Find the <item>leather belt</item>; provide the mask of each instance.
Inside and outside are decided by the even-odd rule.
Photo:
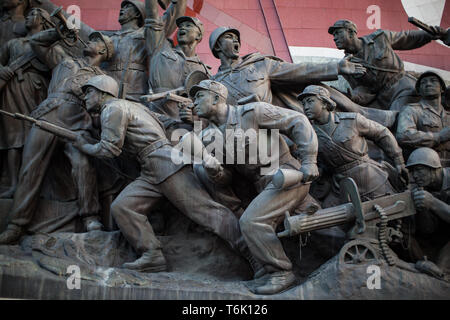
[[[137,156],[140,162],[143,163],[144,158],[156,150],[166,145],[171,145],[170,141],[167,139],[163,139],[159,140],[150,144],[144,148],[139,152]]]

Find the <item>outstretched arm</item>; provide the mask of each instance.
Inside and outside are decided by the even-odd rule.
[[[70,57],[64,50],[61,46],[53,44],[60,39],[60,37],[55,29],[47,29],[49,30],[42,31],[32,36],[30,44],[32,49],[40,61],[44,62],[51,70],[63,60]]]

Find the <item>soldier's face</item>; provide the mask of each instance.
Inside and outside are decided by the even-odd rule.
[[[307,116],[309,120],[315,120],[319,118],[322,113],[324,108],[326,108],[326,106],[324,106],[323,102],[315,96],[306,96],[302,101],[304,108],[305,115]]]
[[[177,39],[180,44],[190,44],[201,39],[200,31],[195,24],[189,21],[183,21],[179,26],[179,28],[177,34]]]
[[[235,34],[231,32],[226,32],[220,37],[218,41],[218,45],[223,54],[227,57],[232,58],[238,58],[239,56],[240,49],[241,45],[240,45],[238,36]]]
[[[433,176],[434,169],[427,166],[421,165],[416,165],[411,167],[411,173],[415,183],[420,187],[424,187],[424,188],[432,184],[433,183],[434,175]]]
[[[92,87],[88,87],[86,91],[85,97],[84,99],[87,111],[93,113],[97,112],[99,109],[101,104],[102,98],[102,93],[96,89]]]
[[[87,43],[87,47],[83,49],[83,52],[84,56],[89,57],[94,57],[96,56],[101,52],[105,50],[106,50],[104,42],[99,38],[93,38]]]
[[[421,96],[426,97],[433,97],[441,95],[441,85],[439,79],[435,76],[429,76],[422,79],[419,86]]]
[[[195,97],[193,110],[194,114],[195,114],[202,118],[210,118],[212,114],[213,105],[214,99],[214,93],[211,92],[206,90],[201,90],[196,93]]]
[[[26,15],[26,19],[25,24],[28,29],[30,29],[38,27],[42,23],[42,19],[38,11],[36,10],[31,10],[27,16]]]
[[[120,24],[123,24],[128,22],[134,19],[138,15],[138,11],[136,7],[130,3],[127,3],[120,9],[119,16],[118,20]]]
[[[337,48],[340,49],[346,49],[350,40],[350,36],[348,30],[344,28],[338,28],[340,29],[336,29],[333,34],[333,39]]]

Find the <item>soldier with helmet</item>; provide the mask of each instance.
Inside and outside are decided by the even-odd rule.
[[[50,19],[50,15],[44,10],[39,8],[34,8],[29,11],[25,21],[25,25],[28,32],[25,37],[12,39],[2,46],[0,52],[0,78],[5,84],[0,90],[0,105],[3,110],[13,113],[17,112],[23,114],[28,115],[46,98],[50,75],[50,71],[48,67],[39,60],[33,53],[30,43],[30,37],[39,32],[48,29],[53,25]],[[5,171],[9,173],[10,186],[8,190],[1,194],[0,198],[12,198],[17,183],[21,160],[21,153],[28,130],[24,122],[17,120],[4,117],[0,117],[0,150],[5,151],[6,155],[3,159]],[[18,70],[14,71],[8,65],[13,65],[22,60],[21,66]]]
[[[87,47],[83,49],[84,58],[73,58],[65,52],[61,45],[54,43],[61,39],[56,29],[49,29],[38,33],[31,37],[31,46],[38,59],[44,63],[52,72],[52,78],[50,82],[47,97],[31,114],[33,118],[47,121],[74,131],[85,132],[92,129],[92,120],[86,111],[82,100],[84,95],[81,86],[92,77],[103,73],[99,67],[101,63],[111,58],[114,54],[114,46],[110,38],[98,32],[91,33]],[[16,242],[23,235],[37,208],[41,190],[41,186],[46,173],[50,166],[52,156],[56,147],[62,143],[64,147],[64,153],[69,158],[72,168],[72,174],[78,193],[79,214],[87,231],[98,230],[102,228],[98,215],[100,208],[97,186],[97,174],[88,157],[77,149],[53,135],[33,126],[30,131],[25,141],[18,183],[14,196],[10,219],[7,230],[0,234],[0,244],[7,244]]]
[[[363,74],[366,70],[359,65],[343,60],[338,63],[332,62],[326,64],[306,63],[292,64],[273,56],[266,56],[259,53],[252,53],[241,57],[239,54],[241,45],[240,32],[236,29],[228,27],[219,27],[212,32],[209,41],[209,45],[213,55],[221,61],[218,73],[211,78],[222,83],[229,89],[228,104],[237,105],[239,101],[243,104],[245,103],[259,101],[287,107],[299,111],[300,107],[294,96],[289,98],[293,91],[297,92],[307,85],[321,81],[328,81],[337,80],[339,74]],[[279,89],[276,98],[272,91],[273,85]]]
[[[417,210],[416,219],[416,224],[419,231],[426,234],[435,234],[441,229],[446,237],[447,244],[441,250],[437,259],[437,264],[447,275],[450,271],[450,263],[449,259],[450,249],[450,242],[448,242],[448,225],[450,222],[450,168],[446,168],[441,165],[439,154],[434,150],[427,147],[422,147],[413,151],[409,157],[407,163],[407,167],[411,174],[415,186],[411,193]],[[444,226],[441,221],[446,223]]]
[[[397,181],[390,176],[386,164],[379,163],[369,158],[367,140],[371,140],[385,152],[394,161],[396,174],[408,178],[401,149],[392,133],[384,126],[357,113],[335,112],[336,103],[331,99],[328,90],[320,86],[310,85],[297,98],[303,102],[305,113],[312,123],[318,137],[319,145],[319,163],[324,163],[325,170],[331,170],[332,176],[332,190],[323,203],[323,207],[330,207],[341,203],[339,187],[340,182],[343,178],[350,177],[356,182],[362,199],[370,200],[378,196],[397,193],[390,180]]]
[[[272,105],[264,102],[258,102],[237,106],[227,104],[228,90],[224,84],[211,80],[205,80],[190,89],[190,96],[195,98],[193,110],[198,117],[208,119],[211,125],[201,133],[205,145],[213,142],[209,135],[209,128],[215,133],[219,132],[224,138],[225,150],[216,150],[216,157],[218,152],[227,153],[227,161],[223,166],[217,161],[205,161],[194,170],[208,191],[223,202],[232,203],[240,202],[227,188],[231,183],[233,169],[244,178],[246,182],[254,185],[258,194],[247,207],[240,217],[240,227],[251,252],[264,268],[255,274],[255,278],[259,278],[255,287],[249,286],[250,290],[257,294],[274,294],[285,290],[295,283],[295,277],[292,271],[292,263],[286,255],[282,245],[275,232],[276,227],[282,220],[286,211],[292,210],[308,202],[310,182],[317,178],[319,174],[316,163],[317,153],[317,138],[307,118],[301,113]],[[293,186],[277,189],[271,181],[277,167],[297,173],[301,177]],[[292,155],[284,138],[277,134],[278,130],[294,141],[298,147],[296,157]],[[239,155],[247,155],[242,164]],[[234,159],[237,154],[237,160],[230,163],[229,158]],[[264,152],[268,152],[267,157],[261,156]]]
[[[145,13],[145,6],[143,2],[136,0],[125,0],[121,2],[121,7],[118,19],[121,29],[111,34],[110,36],[114,44],[115,54],[104,67],[108,74],[121,84],[123,89],[122,96],[139,102],[140,96],[147,94],[148,89],[147,78],[148,80],[147,67],[147,53],[145,45],[144,27]]]
[[[357,37],[357,26],[350,20],[338,20],[328,29],[328,33],[332,35],[337,48],[344,50],[346,56],[353,62],[362,64],[367,70],[366,75],[344,75],[352,88],[352,100],[362,106],[399,111],[407,104],[417,100],[414,90],[415,78],[405,72],[403,62],[394,50],[412,50],[423,46],[432,41],[446,36],[447,31],[439,27],[433,27],[439,35],[435,37],[422,30],[413,30],[398,32],[383,30],[378,30],[371,34],[361,37]]]
[[[121,192],[111,205],[111,213],[124,236],[140,256],[136,261],[123,264],[124,268],[145,272],[156,272],[166,270],[167,266],[160,242],[156,237],[147,217],[159,201],[165,197],[178,209],[193,221],[222,238],[234,249],[250,260],[250,254],[240,232],[238,220],[229,209],[213,200],[197,180],[190,166],[180,161],[173,161],[174,157],[183,158],[182,154],[173,148],[157,115],[141,104],[117,98],[118,92],[117,82],[109,76],[102,75],[90,79],[83,87],[87,111],[91,113],[100,113],[101,125],[101,141],[91,145],[81,134],[74,146],[89,156],[104,158],[114,158],[120,155],[124,149],[137,158],[141,166],[141,175]]]
[[[9,0],[5,1],[0,1],[0,42],[5,43],[12,39],[26,36],[27,32],[25,25],[25,13],[29,6],[29,0]]]
[[[150,61],[149,88],[154,93],[159,93],[178,88],[183,87],[186,77],[192,72],[197,70],[209,75],[209,67],[202,62],[196,53],[197,46],[201,41],[205,32],[203,24],[198,18],[186,16],[182,16],[186,9],[186,0],[173,1],[168,7],[163,16],[158,16],[158,8],[156,0],[150,0],[148,8],[151,14],[146,21],[146,35],[147,49]],[[168,128],[174,125],[178,126],[181,124],[180,113],[177,103],[171,101],[159,100],[151,104],[151,109],[156,112],[168,116],[160,119],[162,119],[166,128]],[[178,25],[177,40],[178,44],[175,46],[173,42],[168,38],[173,32]],[[189,123],[193,120],[188,117],[184,120]]]
[[[428,71],[421,74],[415,86],[417,92],[421,95],[420,102],[407,105],[399,115],[396,136],[399,143],[404,148],[406,152],[411,152],[414,148],[421,147],[427,147],[432,148],[438,152],[440,156],[442,165],[446,167],[450,166],[450,112],[445,109],[443,105],[442,96],[446,89],[444,81],[436,72]]]

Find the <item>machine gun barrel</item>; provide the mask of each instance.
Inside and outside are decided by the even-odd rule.
[[[348,203],[338,206],[319,210],[312,214],[302,214],[295,216],[287,216],[284,222],[285,230],[277,234],[280,237],[292,236],[307,232],[332,227],[352,222],[358,217],[355,213],[355,207],[353,203]],[[382,207],[389,221],[394,220],[413,215],[416,213],[410,191],[406,191],[402,193],[386,196],[362,203],[362,207],[364,222],[370,222],[377,221],[380,217],[379,212],[376,210],[375,205]]]

